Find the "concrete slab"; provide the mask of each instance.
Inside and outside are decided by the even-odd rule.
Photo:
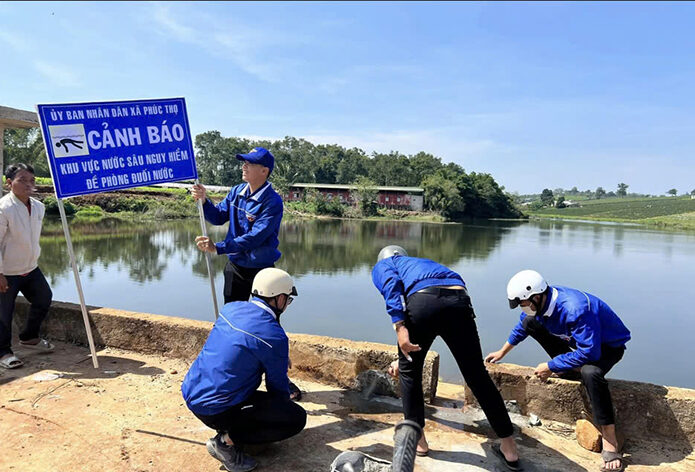
[[[0,128],[32,128],[40,126],[37,113],[3,106],[0,106]]]
[[[186,409],[179,390],[189,364],[184,360],[108,348],[99,351],[101,369],[93,370],[86,348],[65,343],[57,343],[57,352],[47,355],[23,351],[20,346],[16,352],[27,364],[20,370],[0,370],[0,434],[2,438],[1,471],[218,471],[221,465],[207,454],[203,443],[213,434]],[[299,379],[298,384],[306,393],[301,403],[308,413],[308,427],[294,438],[271,446],[255,455],[260,464],[258,471],[328,471],[329,464],[344,449],[360,450],[376,457],[391,459],[393,427],[402,417],[399,400],[387,397],[363,398],[362,394]],[[441,384],[437,401],[427,408],[428,419],[426,428],[432,456],[417,459],[416,471],[502,471],[501,465],[490,453],[491,437],[489,427],[481,412],[473,407],[462,412],[464,393],[462,386]],[[535,428],[525,426],[527,418],[513,414],[518,430],[519,443],[526,471],[570,471],[597,470],[598,456],[583,449],[574,440],[572,427],[552,422]],[[666,444],[630,444],[632,471],[695,471],[695,457],[667,450]]]

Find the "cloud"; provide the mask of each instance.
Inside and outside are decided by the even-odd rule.
[[[3,42],[7,44],[13,49],[18,52],[28,52],[31,48],[29,41],[15,33],[9,31],[5,29],[0,29],[0,42]]]
[[[168,36],[179,42],[195,45],[212,55],[229,60],[241,70],[266,82],[280,82],[285,72],[290,68],[296,66],[300,62],[289,60],[278,52],[279,48],[294,44],[306,42],[306,39],[296,34],[289,35],[271,28],[252,28],[229,19],[194,13],[187,14],[184,20],[178,19],[171,8],[166,4],[154,3],[153,19],[161,34]],[[200,25],[194,27],[188,24]]]
[[[153,21],[159,26],[162,33],[171,35],[177,40],[181,42],[191,42],[196,43],[200,41],[194,29],[179,22],[172,17],[171,10],[167,5],[159,3],[153,3]]]
[[[34,68],[47,79],[58,86],[67,87],[75,87],[81,85],[81,82],[78,76],[72,72],[63,65],[59,65],[51,64],[47,62],[38,60],[33,63]]]

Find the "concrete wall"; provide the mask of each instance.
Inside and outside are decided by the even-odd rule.
[[[617,416],[617,424],[627,438],[669,441],[692,451],[695,446],[695,390],[620,380],[609,380]],[[96,345],[156,354],[192,361],[200,351],[213,323],[165,316],[139,313],[104,308],[88,307]],[[396,356],[395,346],[300,334],[289,334],[293,368],[290,372],[292,377],[301,377],[344,388],[362,388],[381,373]],[[572,424],[579,418],[591,419],[589,403],[584,389],[579,382],[555,379],[543,384],[533,376],[533,368],[506,364],[487,366],[492,378],[506,400],[516,400],[524,414],[536,413],[540,418]],[[52,339],[87,345],[87,341],[79,305],[68,303],[54,302],[43,328],[46,336]],[[426,399],[433,400],[436,394],[439,365],[439,355],[430,351],[426,362],[423,382]],[[28,312],[28,303],[19,296],[15,322],[22,324]],[[397,386],[382,381],[375,393],[398,395]],[[477,401],[466,387],[465,400],[467,405],[474,405]]]
[[[616,426],[628,438],[675,442],[692,451],[695,446],[695,390],[673,387],[666,387],[647,383],[618,380],[609,380],[616,417]],[[546,384],[533,376],[534,368],[509,364],[488,365],[488,370],[505,400],[516,400],[524,414],[534,413],[541,418],[572,424],[578,419],[591,419],[591,409],[585,389],[580,382],[551,378]],[[466,387],[465,398],[466,404],[476,404],[475,399],[470,390]]]
[[[189,360],[193,361],[203,347],[213,323],[166,316],[141,313],[98,307],[88,307],[95,344],[105,346]],[[363,389],[375,377],[387,377],[381,374],[397,356],[395,346],[308,335],[287,333],[290,339],[290,353],[293,369],[289,372],[292,377],[301,377],[344,388]],[[79,305],[70,303],[54,302],[42,329],[49,339],[87,345],[87,338]],[[427,355],[423,377],[425,397],[431,401],[435,399],[439,369],[439,355],[431,350]],[[29,305],[23,297],[18,297],[14,324],[23,324],[28,313]],[[397,384],[381,381],[375,393],[399,395]]]

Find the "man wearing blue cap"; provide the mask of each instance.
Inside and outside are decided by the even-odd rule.
[[[194,200],[204,200],[203,209],[206,220],[212,224],[219,225],[229,222],[229,227],[225,240],[216,243],[209,237],[199,236],[195,239],[198,248],[203,251],[219,254],[226,254],[229,260],[224,270],[224,304],[234,301],[248,301],[254,277],[260,270],[273,266],[280,256],[278,234],[283,212],[283,204],[281,196],[273,189],[268,179],[274,167],[274,157],[267,149],[256,147],[246,154],[237,154],[236,158],[242,162],[242,178],[245,183],[232,187],[225,199],[216,205],[207,199],[205,186],[199,184],[193,185],[192,192]]]

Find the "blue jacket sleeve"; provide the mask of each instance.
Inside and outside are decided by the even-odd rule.
[[[245,251],[259,247],[268,237],[271,233],[277,233],[283,216],[283,207],[282,200],[278,199],[268,206],[263,208],[253,224],[251,230],[247,233],[237,237],[232,240],[227,240],[216,243],[217,253],[222,254],[233,253]]]
[[[280,343],[272,348],[264,350],[264,355],[261,360],[265,370],[265,380],[268,393],[280,396],[286,399],[290,396],[289,380],[288,376],[289,360],[289,346],[286,337],[284,342]]]
[[[387,313],[391,315],[392,324],[405,319],[405,308],[403,301],[405,294],[405,290],[401,279],[395,267],[386,259],[376,264],[372,272],[372,279],[375,286],[381,293],[385,300]]]
[[[557,356],[548,362],[548,366],[552,372],[560,372],[580,367],[588,363],[598,361],[601,356],[601,329],[598,317],[594,313],[587,312],[578,316],[574,324],[571,328],[571,334],[576,344],[576,350]]]
[[[217,225],[221,225],[229,221],[229,210],[231,206],[230,202],[234,199],[234,190],[231,190],[225,198],[219,204],[215,205],[207,198],[203,205],[203,212],[206,220],[212,224]]]
[[[508,343],[515,346],[524,340],[528,337],[528,333],[524,329],[522,323],[527,315],[522,312],[520,318],[519,322],[517,324],[512,330],[508,339]]]

